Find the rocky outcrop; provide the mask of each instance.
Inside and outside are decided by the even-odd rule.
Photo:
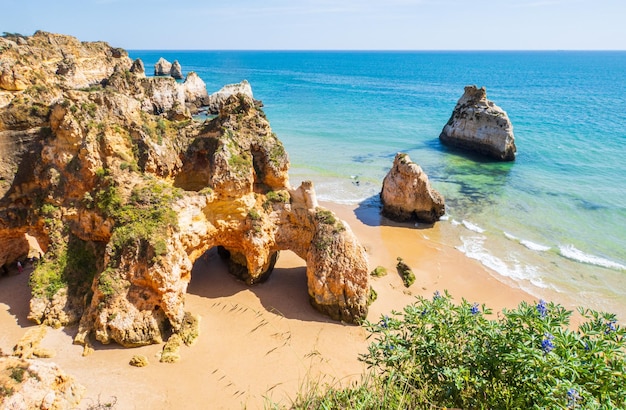
[[[381,194],[381,199],[383,206],[383,214],[391,219],[401,221],[416,219],[423,222],[432,223],[436,221],[445,214],[445,200],[436,190],[431,187],[426,173],[404,153],[397,153],[393,165],[384,179]]]
[[[162,57],[156,62],[154,69],[154,75],[157,76],[169,76],[171,72],[172,66],[172,64],[168,61]]]
[[[0,407],[4,409],[64,409],[77,408],[85,392],[85,388],[76,382],[73,378],[62,371],[56,364],[37,360],[26,360],[13,357],[0,356]]]
[[[183,75],[182,70],[180,63],[176,60],[172,63],[170,74],[173,78],[178,79],[183,79]]]
[[[459,100],[448,122],[444,127],[439,137],[441,143],[479,153],[502,161],[511,161],[515,160],[516,150],[512,125],[505,111],[486,98],[486,91],[484,87],[479,89],[475,86],[466,86],[464,94]]]
[[[103,42],[81,42],[75,38],[68,36],[39,31],[29,38],[18,37],[0,37],[0,90],[11,91],[25,91],[30,87],[35,87],[39,93],[52,82],[68,88],[77,88],[88,87],[111,75],[117,68],[130,66],[130,60],[126,51],[112,47]]]
[[[145,69],[144,64],[142,60],[138,58],[139,59],[134,60],[132,65],[130,69],[130,72],[140,76],[145,76]]]
[[[289,158],[254,99],[244,94],[233,95],[222,101],[219,115],[203,123],[191,120],[185,108],[185,87],[171,78],[146,78],[127,61],[125,65],[97,81],[98,85],[84,89],[69,88],[62,74],[46,72],[47,92],[28,94],[29,106],[39,105],[41,113],[18,117],[22,111],[14,108],[25,97],[27,91],[10,91],[11,102],[0,110],[2,129],[10,133],[27,132],[34,136],[27,151],[15,156],[16,171],[0,203],[0,238],[20,250],[26,233],[46,252],[31,276],[32,294],[30,318],[36,322],[57,326],[80,322],[76,342],[88,345],[92,336],[103,343],[116,342],[127,347],[159,342],[172,331],[186,341],[184,326],[191,314],[185,311],[184,297],[194,261],[210,248],[219,247],[233,274],[251,285],[269,277],[280,250],[291,250],[305,260],[310,300],[314,307],[338,320],[355,323],[366,316],[369,287],[366,254],[348,226],[317,204],[311,182],[293,190],[288,179]],[[28,68],[16,66],[16,71],[40,70],[41,62]],[[10,260],[0,246],[0,260]]]
[[[253,95],[251,86],[247,80],[243,80],[242,82],[235,84],[230,84],[226,85],[218,91],[210,95],[208,101],[208,112],[212,114],[218,114],[225,101],[231,96],[241,94],[253,99]]]
[[[155,63],[154,72],[154,76],[170,76],[176,79],[183,79],[182,68],[180,64],[176,59],[173,63],[171,63],[162,57]]]
[[[185,101],[192,112],[197,112],[200,108],[209,104],[208,95],[204,81],[193,71],[188,73],[183,84],[183,87],[185,95]]]

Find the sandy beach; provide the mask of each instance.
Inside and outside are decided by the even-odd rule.
[[[333,321],[314,310],[308,302],[304,261],[291,252],[282,252],[275,270],[267,283],[249,287],[230,276],[214,251],[210,251],[195,263],[186,299],[186,310],[200,315],[200,337],[194,346],[182,348],[180,362],[173,364],[159,363],[158,357],[163,345],[154,345],[131,349],[96,343],[94,354],[82,357],[82,347],[71,344],[77,328],[49,329],[41,347],[56,350],[56,357],[46,360],[55,362],[87,388],[81,409],[99,403],[114,403],[117,409],[259,409],[277,403],[288,406],[300,390],[311,384],[345,384],[359,380],[366,369],[357,357],[367,349],[366,331],[362,328]],[[370,269],[382,264],[390,273],[383,278],[371,278],[379,299],[370,307],[368,319],[373,321],[414,301],[416,295],[432,296],[435,291],[448,290],[456,300],[484,303],[496,310],[515,307],[522,300],[534,301],[532,296],[497,279],[482,265],[466,257],[445,240],[438,226],[421,230],[409,224],[401,225],[382,220],[375,209],[362,209],[352,206],[324,203],[347,222],[367,250]],[[22,275],[15,272],[0,278],[0,349],[9,353],[28,328],[35,325],[26,319],[29,303],[28,275],[30,265]],[[416,273],[417,281],[407,290],[394,268],[398,256],[402,257]],[[151,364],[143,368],[132,367],[127,363],[137,353],[147,356]]]

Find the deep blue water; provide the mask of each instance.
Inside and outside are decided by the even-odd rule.
[[[582,304],[626,313],[626,52],[317,52],[239,51],[130,51],[130,56],[143,59],[149,74],[159,57],[181,62],[184,72],[196,71],[206,83],[210,94],[225,85],[247,79],[252,85],[255,98],[262,100],[273,129],[285,145],[292,163],[290,175],[294,186],[304,179],[313,179],[319,199],[372,205],[396,152],[406,152],[427,172],[434,187],[446,197],[449,219],[439,223],[459,250],[480,261],[523,288],[540,295],[542,289],[566,293]],[[441,145],[437,138],[467,84],[487,87],[487,97],[505,110],[513,123],[518,155],[514,163],[491,162],[450,150]]]

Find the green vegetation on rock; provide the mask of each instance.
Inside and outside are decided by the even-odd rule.
[[[168,229],[175,229],[177,222],[177,214],[171,207],[172,202],[182,197],[182,190],[157,181],[151,181],[146,184],[133,190],[128,203],[122,206],[113,215],[116,224],[110,241],[119,256],[128,245],[141,246],[142,243],[148,244],[154,249],[154,258],[150,261],[153,263],[166,253],[167,245]]]
[[[397,257],[397,263],[396,268],[402,279],[404,284],[408,288],[415,282],[416,278],[413,272],[409,266],[405,263],[401,257]]]
[[[377,266],[370,274],[371,276],[376,277],[382,277],[387,275],[387,273],[388,273],[386,268],[382,266]]]

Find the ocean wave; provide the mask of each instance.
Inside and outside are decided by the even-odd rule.
[[[543,245],[527,240],[520,240],[520,244],[521,244],[527,248],[534,251],[543,252],[550,250],[552,248],[549,246]]]
[[[505,231],[504,236],[508,239],[519,243],[524,246],[530,250],[538,252],[545,252],[551,249],[551,247],[533,242],[528,240],[523,239],[519,239],[519,238]]]
[[[468,230],[478,233],[484,233],[485,231],[486,230],[482,228],[477,225],[470,222],[466,220],[462,220],[461,224],[462,223]]]
[[[537,267],[531,265],[523,264],[516,260],[513,260],[508,262],[488,252],[484,245],[485,237],[461,237],[462,244],[455,248],[460,251],[468,257],[477,260],[483,265],[495,271],[500,275],[511,278],[518,281],[528,281],[533,285],[539,288],[550,288],[547,284],[543,282]]]
[[[626,271],[626,266],[622,264],[597,256],[585,253],[576,248],[572,245],[566,245],[564,246],[559,246],[559,249],[561,256],[579,262],[598,266],[603,267],[610,269]]]

